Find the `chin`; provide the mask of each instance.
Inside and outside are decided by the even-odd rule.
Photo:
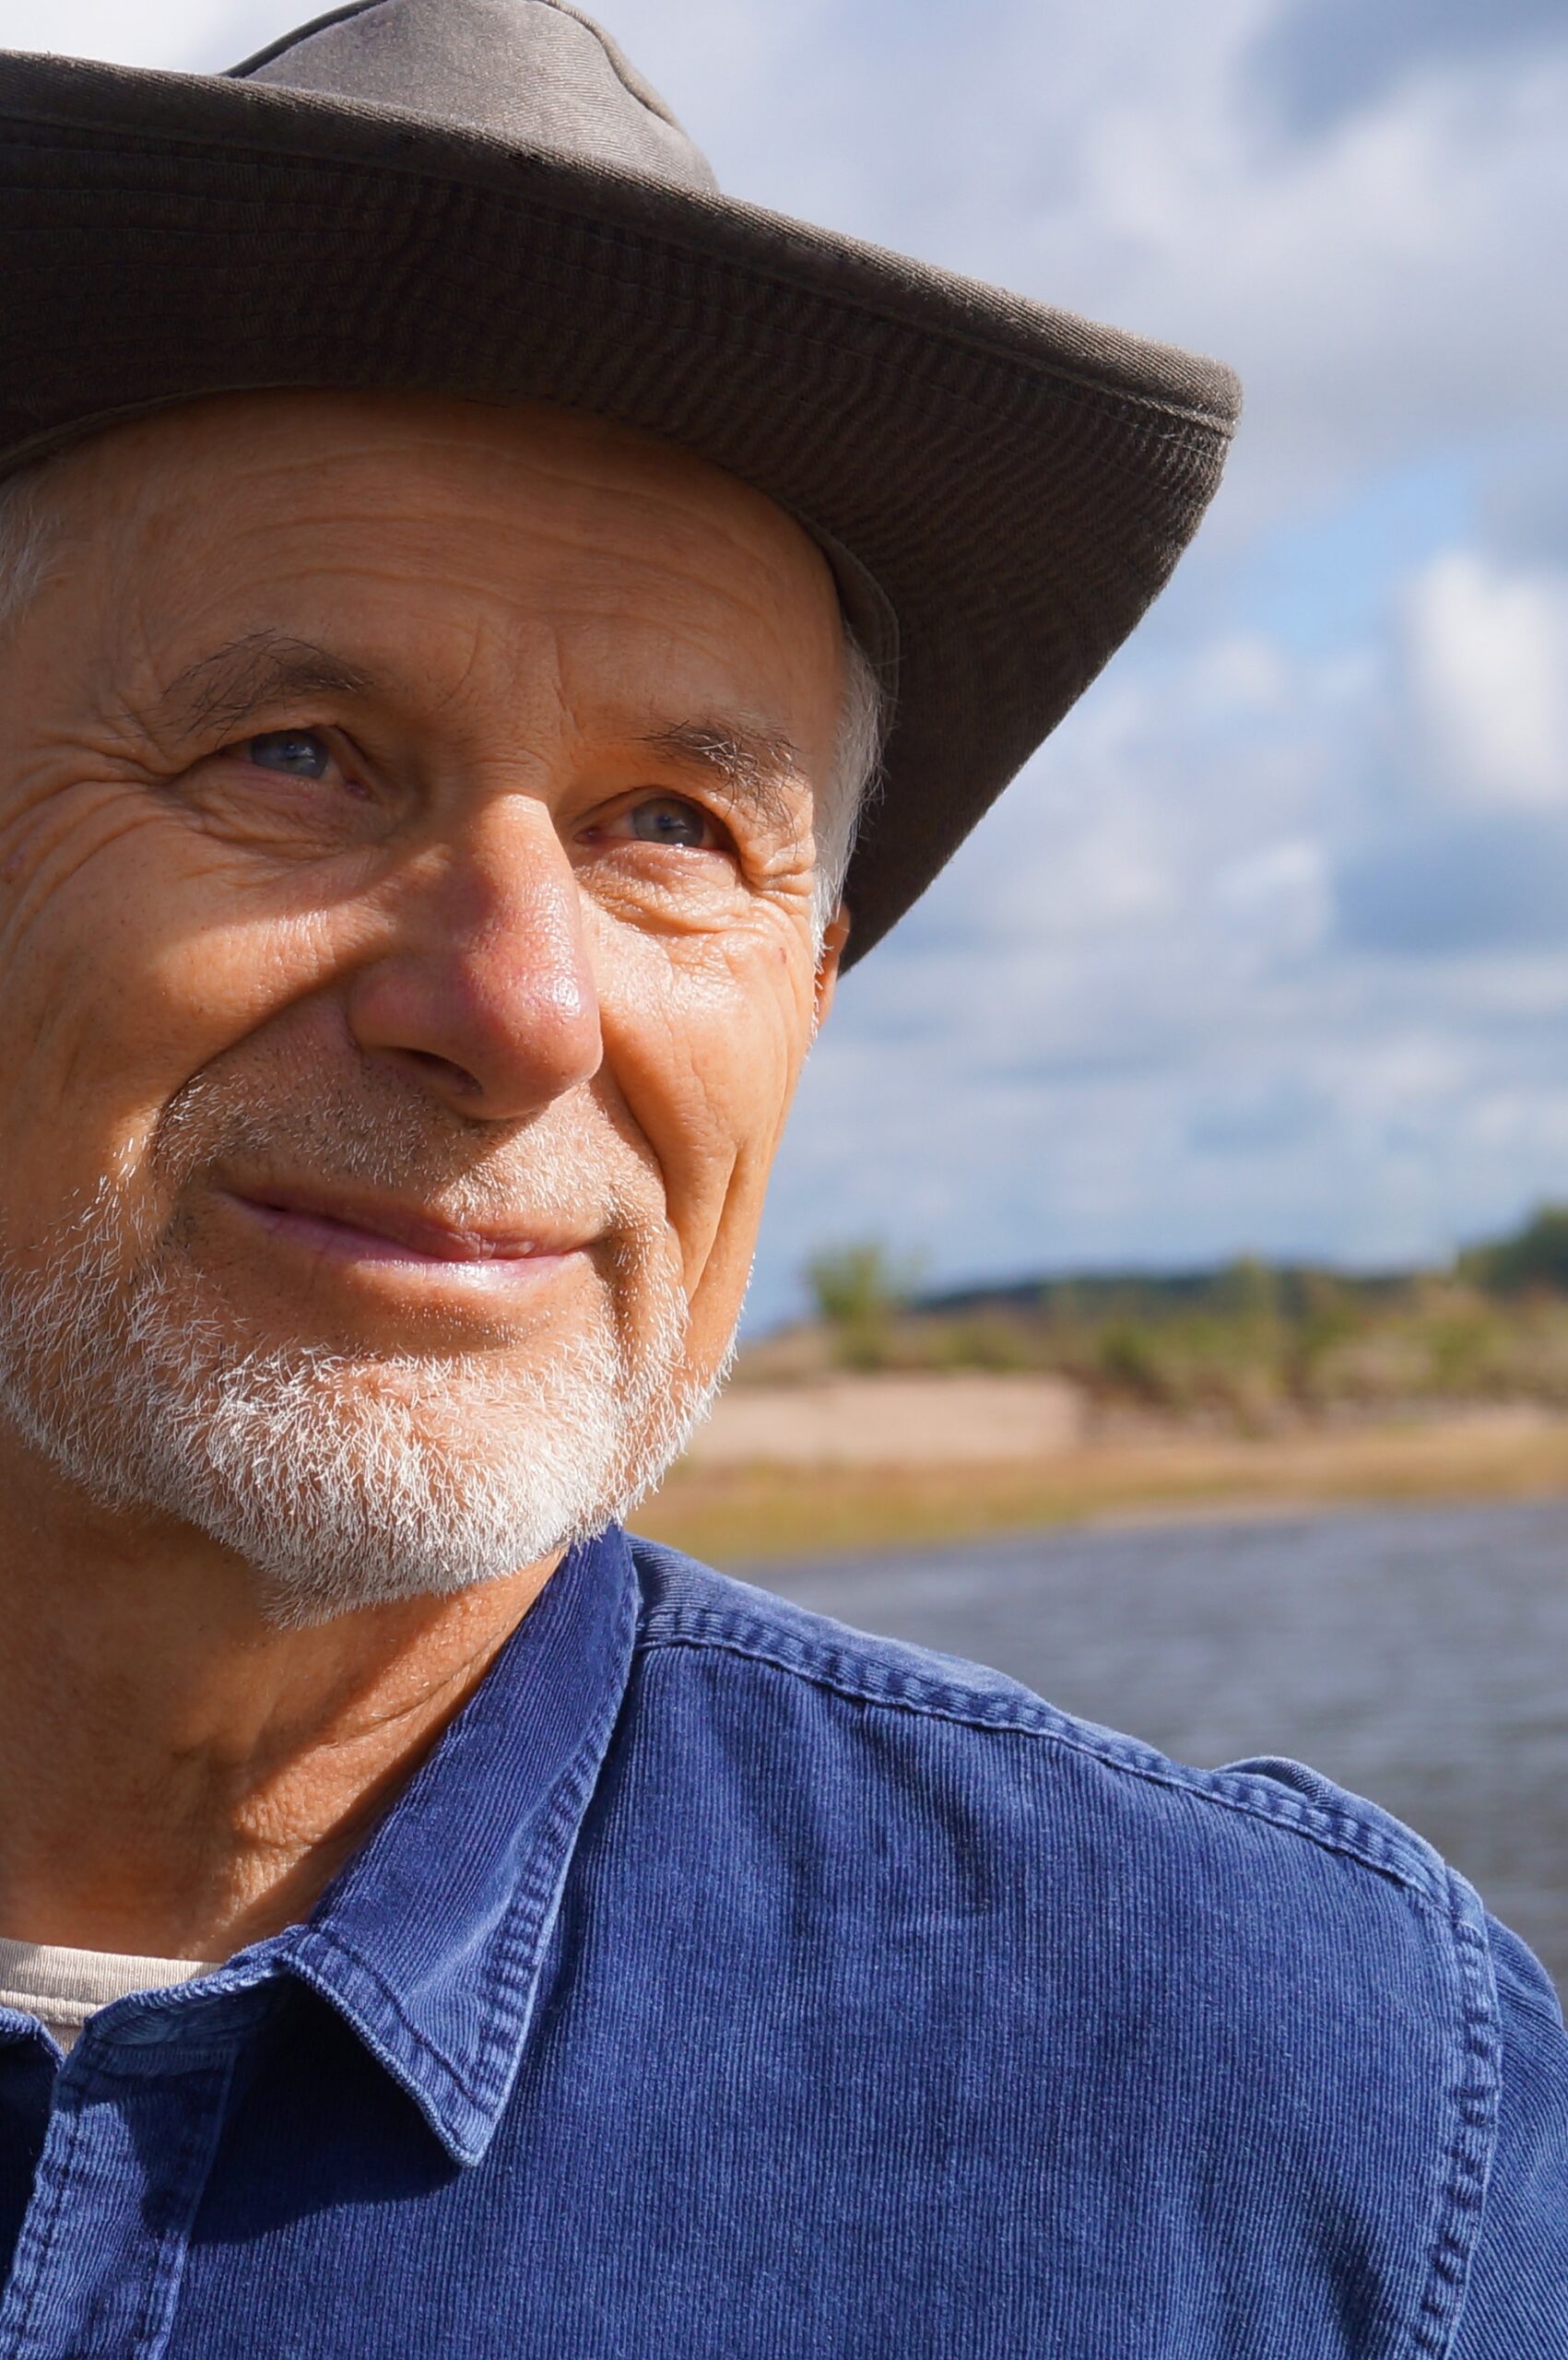
[[[166,1516],[204,1533],[249,1566],[275,1619],[305,1622],[388,1600],[449,1593],[537,1563],[623,1514],[661,1480],[707,1408],[718,1378],[690,1372],[685,1294],[652,1257],[613,1299],[607,1289],[563,1336],[558,1321],[526,1352],[494,1351],[386,1352],[247,1336],[238,1312],[181,1254],[161,1256],[127,1281],[110,1221],[81,1227],[43,1274],[0,1268],[0,1397],[19,1429],[63,1476],[107,1510]]]

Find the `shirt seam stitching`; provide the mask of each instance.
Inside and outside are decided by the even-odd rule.
[[[398,1994],[379,1967],[329,1921],[310,1929],[316,1942],[331,1949],[371,1981],[388,2008],[401,2033],[438,2065],[465,2103],[489,2118],[504,2094],[511,2043],[497,2028],[502,2000],[493,1991],[487,1995],[486,2020],[471,2077],[449,2054],[445,2047],[415,2023]],[[547,1856],[563,1854],[570,1867],[572,1824],[585,1808],[622,1700],[619,1694],[596,1715],[545,1800],[537,1848]],[[559,1903],[561,1881],[559,1857],[549,1882],[536,1877],[525,1880],[512,1894],[495,1934],[495,1950],[511,1987],[515,1986],[537,1946],[538,1929],[525,1943],[517,1933],[518,1923],[532,1908],[539,1914],[542,1927]]]
[[[697,1650],[714,1649],[759,1662],[855,1702],[883,1705],[977,1729],[997,1731],[1043,1740],[1117,1771],[1296,1835],[1388,1878],[1429,1911],[1445,1917],[1449,1911],[1419,1861],[1397,1856],[1376,1832],[1345,1815],[1343,1825],[1291,1796],[1282,1811],[1263,1796],[1229,1791],[1212,1783],[1220,1773],[1191,1775],[1152,1752],[1092,1744],[1067,1724],[1034,1719],[1014,1710],[988,1712],[978,1702],[967,1706],[960,1695],[925,1697],[880,1688],[868,1680],[857,1682],[826,1665],[802,1661],[726,1633],[679,1628],[658,1629],[647,1624],[638,1643],[643,1652],[681,1646]]]
[[[1495,2152],[1500,2082],[1500,2012],[1487,1935],[1462,1912],[1463,1883],[1444,1866],[1442,1902],[1410,1867],[1375,1853],[1302,1812],[1278,1813],[1257,1799],[1163,1774],[1158,1761],[1087,1742],[1068,1727],[1044,1724],[1027,1715],[964,1710],[958,1696],[920,1698],[854,1682],[823,1665],[798,1660],[724,1632],[649,1624],[641,1636],[643,1653],[681,1648],[718,1650],[768,1666],[855,1702],[892,1706],[917,1716],[1046,1740],[1094,1761],[1280,1827],[1388,1877],[1448,1939],[1444,1948],[1456,2007],[1459,2076],[1445,2091],[1451,2132],[1442,2152],[1446,2166],[1439,2190],[1408,2349],[1421,2360],[1451,2360],[1467,2302],[1469,2271],[1481,2228],[1489,2174]]]
[[[1447,1918],[1455,1968],[1464,2078],[1447,2094],[1456,2122],[1447,2147],[1448,2171],[1443,2186],[1426,2256],[1427,2270],[1410,2347],[1425,2360],[1451,2360],[1467,2304],[1469,2272],[1480,2232],[1498,2128],[1501,2076],[1501,2028],[1499,2005],[1488,1937],[1461,1915],[1461,1881],[1449,1870]]]
[[[27,2292],[25,2309],[17,2328],[17,2342],[30,2333],[46,2285],[47,2270],[61,2228],[70,2172],[85,2129],[85,2108],[79,2101],[76,2106],[64,2154],[55,2166],[49,2191],[49,2208],[34,2254],[32,2282]]]
[[[496,2097],[494,2061],[503,2046],[492,2036],[498,2005],[496,1996],[490,1994],[486,2009],[487,2029],[481,2036],[476,2071],[472,2078],[451,2056],[444,2046],[414,2021],[395,1988],[378,1966],[350,1940],[328,1924],[311,1929],[316,1942],[334,1951],[372,1985],[404,2036],[438,2066],[463,2101],[482,2114],[493,2114]],[[537,1897],[535,1884],[529,1882],[512,1895],[496,1938],[510,1974],[525,1953],[512,1932],[516,1919]],[[568,1782],[564,1776],[551,1798],[546,1842],[553,1840],[558,1831],[557,1803]]]
[[[212,2167],[228,2113],[233,2079],[233,2055],[230,2051],[220,2071],[221,2091],[205,2123],[184,2124],[177,2184],[183,2202],[183,2219],[171,2219],[156,2238],[143,2294],[130,2360],[155,2360],[166,2349],[168,2330],[185,2272],[195,2218],[210,2179]]]

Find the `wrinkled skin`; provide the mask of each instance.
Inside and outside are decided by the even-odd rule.
[[[688,1364],[700,1376],[721,1361],[739,1307],[770,1166],[809,1040],[829,1001],[844,925],[813,932],[812,796],[830,773],[843,675],[831,577],[809,538],[761,495],[678,453],[567,414],[395,396],[275,395],[209,401],[119,429],[80,447],[53,478],[65,530],[49,581],[0,641],[0,1235],[24,1262],[106,1174],[144,1232],[175,1237],[202,1311],[259,1345],[304,1337],[342,1353],[477,1350],[527,1361],[601,1311],[616,1247],[591,1185],[525,1287],[487,1287],[453,1269],[329,1258],[257,1221],[220,1172],[199,1171],[172,1196],[153,1150],[165,1111],[197,1076],[244,1077],[259,1106],[351,1099],[360,1076],[390,1078],[462,1124],[489,1213],[528,1229],[525,1188],[506,1192],[531,1135],[603,1164],[654,1230],[689,1306]],[[0,1836],[0,1932],[204,1956],[288,1920],[482,1670],[550,1570],[526,1567],[465,1598],[353,1614],[318,1633],[268,1633],[239,1565],[195,1531],[90,1508],[13,1434],[0,1430],[0,1611],[24,1636],[13,1675],[0,1674],[0,1830],[30,1813],[35,1838]],[[760,746],[749,776],[720,776],[692,748],[727,735]]]

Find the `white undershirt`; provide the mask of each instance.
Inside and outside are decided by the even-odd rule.
[[[147,1957],[28,1943],[0,1937],[0,2005],[33,2016],[41,2022],[63,2051],[68,2052],[89,2017],[112,2001],[142,1991],[169,1988],[210,1971],[214,1963]]]

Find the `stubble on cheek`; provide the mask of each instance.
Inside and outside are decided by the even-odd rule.
[[[307,1339],[255,1341],[208,1280],[198,1200],[159,1201],[161,1190],[118,1189],[107,1180],[24,1269],[0,1255],[0,1395],[18,1429],[100,1506],[169,1516],[206,1533],[251,1567],[269,1615],[296,1623],[395,1599],[447,1592],[538,1563],[625,1512],[662,1477],[707,1401],[686,1360],[686,1309],[661,1229],[629,1221],[613,1239],[598,1315],[530,1350],[508,1352],[346,1354]],[[199,1181],[207,1153],[236,1141],[209,1102],[163,1134],[159,1162]]]

